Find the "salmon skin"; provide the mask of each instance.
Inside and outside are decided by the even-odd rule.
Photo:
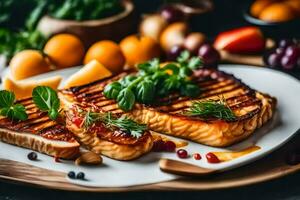
[[[71,102],[75,102],[81,105],[95,107],[105,112],[109,112],[120,115],[126,115],[139,123],[146,124],[151,130],[165,134],[190,140],[199,143],[211,146],[220,147],[224,147],[240,141],[251,135],[256,129],[260,127],[273,117],[276,106],[276,99],[266,94],[254,90],[232,75],[224,72],[213,69],[200,69],[195,72],[192,78],[199,86],[201,90],[201,94],[195,98],[183,97],[176,93],[158,99],[150,105],[136,103],[133,110],[126,112],[120,109],[114,100],[107,99],[103,94],[104,87],[111,82],[116,81],[129,74],[124,72],[115,76],[89,84],[60,91],[64,98]],[[234,113],[236,117],[233,121],[229,121],[211,118],[207,119],[196,117],[187,116],[183,113],[196,101],[211,100],[219,100],[221,97],[225,99],[227,104]]]
[[[52,120],[47,116],[47,113],[41,111],[37,108],[33,102],[32,98],[25,98],[16,102],[25,106],[28,119],[24,121],[14,121],[10,119],[3,117],[0,118],[0,140],[8,143],[27,148],[35,150],[58,158],[71,159],[75,157],[79,153],[79,149],[80,145],[76,140],[72,132],[67,129],[64,124],[64,120],[60,122]]]

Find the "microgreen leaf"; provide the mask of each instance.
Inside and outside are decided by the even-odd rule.
[[[153,100],[155,89],[153,82],[150,80],[145,80],[141,82],[137,85],[136,92],[136,94],[137,100],[141,102],[142,103],[149,103]]]
[[[125,111],[128,111],[132,109],[135,102],[135,96],[133,92],[131,92],[133,91],[127,88],[123,88],[125,89],[122,89],[119,93],[117,97],[118,106]]]
[[[103,94],[104,93],[105,96],[109,99],[116,99],[118,95],[122,88],[122,85],[118,82],[114,82],[109,84],[104,88]]]
[[[12,92],[4,90],[1,90],[0,93],[0,115],[7,117],[13,120],[26,120],[28,117],[25,107],[21,104],[14,104],[15,102],[15,94]]]
[[[9,107],[13,105],[15,100],[15,96],[13,92],[5,91],[7,90],[3,90],[1,91],[0,92],[0,108],[2,108]]]
[[[202,61],[199,57],[193,57],[189,60],[188,64],[188,68],[193,69],[198,69],[201,65],[202,67],[203,62]]]
[[[59,113],[60,101],[56,92],[56,91],[51,88],[47,86],[39,86],[33,89],[32,96],[33,100],[36,105],[41,111],[48,112],[48,117],[49,115],[50,119],[55,120],[57,117]]]

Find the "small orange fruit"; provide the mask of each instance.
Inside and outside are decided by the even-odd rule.
[[[125,56],[127,65],[132,66],[136,65],[136,64],[144,62],[156,57],[160,57],[160,48],[158,43],[152,38],[147,36],[143,36],[139,37],[135,35],[130,35],[125,38],[120,42],[120,46]]]
[[[274,0],[257,0],[251,5],[250,10],[250,12],[252,16],[257,17],[258,17],[263,10],[268,6],[274,2]]]
[[[57,34],[48,40],[44,48],[44,51],[50,59],[52,64],[57,68],[65,68],[80,65],[82,60],[84,56],[84,46],[80,39],[77,37],[71,34]]]
[[[267,7],[260,13],[259,18],[262,20],[270,22],[282,22],[291,20],[295,18],[295,15],[292,8],[286,4],[282,3],[274,3]]]
[[[36,75],[50,71],[50,67],[45,58],[40,51],[34,50],[23,50],[15,55],[10,62],[9,65],[12,77],[16,80],[20,80],[23,79]]]
[[[125,63],[125,58],[119,46],[115,42],[108,40],[104,40],[96,43],[91,46],[88,50],[85,56],[84,60],[84,64],[86,64],[95,59],[96,60],[102,64],[109,70],[114,73],[118,73],[122,71]]]

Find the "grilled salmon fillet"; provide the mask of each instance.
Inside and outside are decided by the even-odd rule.
[[[129,74],[125,72],[115,76],[89,84],[60,91],[62,95],[68,101],[80,104],[85,104],[100,109],[105,112],[110,112],[120,115],[126,115],[140,123],[147,124],[150,129],[154,131],[190,140],[199,143],[211,146],[220,147],[224,147],[240,141],[251,135],[255,130],[263,125],[272,117],[276,107],[276,99],[267,95],[252,89],[233,76],[224,72],[212,69],[200,69],[194,73],[193,79],[201,87],[201,93],[197,98],[182,97],[175,93],[163,98],[158,99],[153,102],[151,106],[136,103],[133,110],[126,112],[120,109],[114,100],[106,99],[103,94],[103,90],[106,85],[112,82],[120,79]],[[219,100],[221,97],[225,99],[227,104],[235,114],[236,119],[232,121],[228,121],[216,119],[204,119],[197,117],[193,117],[184,115],[185,111],[196,101],[211,100]]]
[[[16,102],[25,106],[28,115],[28,119],[24,121],[13,121],[10,119],[4,117],[0,117],[0,140],[7,143],[27,148],[38,151],[45,154],[59,158],[67,159],[71,159],[78,155],[80,146],[73,136],[73,135],[64,125],[50,119],[45,112],[42,112],[36,107],[31,98],[20,100]]]
[[[92,109],[88,106],[72,104],[68,102],[64,101],[64,97],[62,95],[61,98],[65,109],[66,115],[66,126],[76,137],[79,142],[86,148],[95,153],[99,154],[118,160],[130,160],[135,159],[143,155],[151,150],[153,145],[153,139],[149,131],[146,130],[141,137],[134,137],[124,131],[117,128],[111,129],[107,128],[105,124],[101,122],[94,123],[88,128],[83,126],[84,118],[81,113],[90,111],[99,113],[101,111],[96,111]]]

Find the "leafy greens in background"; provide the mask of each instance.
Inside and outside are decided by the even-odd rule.
[[[46,40],[38,31],[28,32],[29,31],[14,32],[4,28],[0,28],[0,54],[4,55],[5,56],[9,59],[16,53],[22,50],[27,49],[42,49],[44,44]]]
[[[0,54],[4,55],[9,59],[16,53],[25,49],[36,49],[41,50],[44,45],[46,40],[36,29],[38,23],[42,16],[48,14],[56,18],[63,19],[76,20],[80,21],[85,20],[99,19],[119,13],[123,8],[119,0],[63,0],[65,1],[57,0],[0,0]]]

